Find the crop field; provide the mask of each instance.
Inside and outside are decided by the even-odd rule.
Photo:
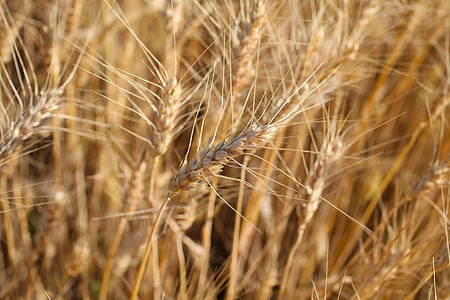
[[[289,299],[450,299],[450,0],[439,0],[0,0],[0,299]]]

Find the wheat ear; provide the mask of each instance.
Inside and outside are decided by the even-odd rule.
[[[52,113],[59,108],[61,97],[63,92],[63,88],[55,88],[40,93],[36,102],[32,102],[23,112],[19,118],[15,121],[11,122],[9,129],[2,137],[0,144],[0,160],[7,158],[11,153],[20,149],[25,141],[29,139],[33,135],[40,131],[41,128],[45,121],[52,117]]]
[[[241,107],[245,104],[243,97],[243,92],[245,88],[251,81],[255,74],[254,55],[258,47],[261,31],[265,21],[265,6],[262,1],[258,1],[250,25],[251,27],[244,33],[245,35],[238,45],[236,59],[233,65],[233,79],[232,83],[233,99],[233,113],[238,116],[245,107]]]
[[[156,117],[154,123],[157,130],[154,133],[151,138],[151,142],[154,146],[152,153],[156,156],[165,154],[174,138],[179,130],[179,126],[178,121],[184,104],[181,95],[182,91],[180,83],[175,79],[167,80],[164,84],[163,93],[163,97],[159,103],[158,101],[158,110],[155,110]]]
[[[219,174],[226,163],[235,158],[243,154],[247,150],[255,150],[265,145],[268,141],[272,140],[279,128],[279,125],[273,124],[260,126],[254,125],[250,126],[238,135],[230,140],[226,138],[214,146],[212,145],[204,150],[199,156],[194,158],[190,163],[185,163],[174,177],[171,182],[169,189],[170,196],[176,194],[182,190],[188,190],[192,189],[193,185],[204,178]]]
[[[336,164],[342,156],[345,149],[342,141],[342,137],[337,134],[331,134],[323,144],[319,153],[307,177],[304,185],[305,190],[301,192],[300,199],[307,199],[302,205],[297,205],[297,214],[300,220],[298,225],[297,238],[292,248],[290,249],[283,276],[281,278],[279,295],[280,299],[288,296],[288,285],[294,284],[298,277],[298,270],[293,268],[296,256],[298,258],[298,250],[303,240],[306,228],[312,219],[318,208],[321,201],[323,192],[327,184],[327,179],[332,171],[336,169]],[[332,132],[332,129],[327,129]]]

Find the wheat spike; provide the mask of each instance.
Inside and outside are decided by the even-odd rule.
[[[6,132],[2,138],[0,144],[0,158],[4,159],[5,158],[22,147],[23,143],[33,135],[42,132],[41,127],[52,115],[60,106],[61,97],[64,89],[56,88],[46,91],[42,91],[37,98],[37,102],[32,102],[24,111],[17,120],[11,123],[9,131]]]
[[[235,137],[229,140],[226,138],[214,146],[212,145],[204,150],[199,156],[194,158],[191,162],[185,163],[174,177],[169,188],[170,192],[175,194],[182,190],[188,190],[192,188],[194,184],[203,178],[213,176],[219,174],[226,163],[235,158],[243,154],[247,150],[254,150],[263,146],[269,141],[273,139],[278,129],[278,125],[264,125],[262,126],[252,125]]]

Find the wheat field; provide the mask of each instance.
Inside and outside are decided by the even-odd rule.
[[[94,0],[0,0],[0,299],[450,299],[450,1],[444,0]]]

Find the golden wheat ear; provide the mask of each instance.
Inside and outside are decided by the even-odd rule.
[[[193,185],[203,178],[207,178],[219,174],[225,164],[243,154],[248,150],[252,151],[265,146],[270,141],[275,137],[276,133],[280,127],[276,125],[266,125],[262,126],[252,125],[242,132],[233,138],[220,141],[219,143],[204,150],[190,162],[183,165],[178,173],[174,177],[169,188],[171,196],[182,190],[188,190],[193,188]]]

